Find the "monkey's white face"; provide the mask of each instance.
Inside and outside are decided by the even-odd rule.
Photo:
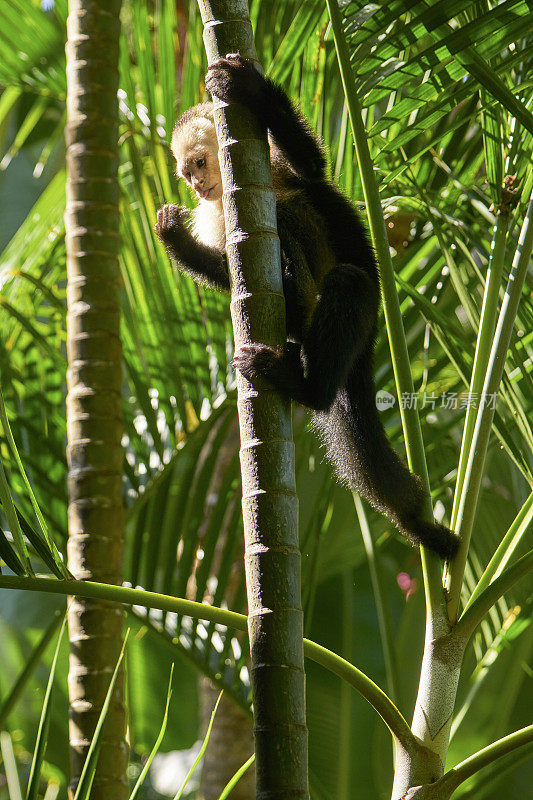
[[[222,196],[222,187],[218,156],[218,145],[213,123],[206,118],[199,117],[173,134],[171,145],[172,151],[176,159],[178,177],[183,177],[195,191],[200,201],[219,201]]]

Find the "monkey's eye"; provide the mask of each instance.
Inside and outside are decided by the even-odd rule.
[[[190,181],[191,177],[191,173],[187,171],[183,173],[184,177],[187,181]]]
[[[204,167],[206,163],[205,158],[200,158],[202,159],[198,159],[196,163],[198,168],[200,168]]]

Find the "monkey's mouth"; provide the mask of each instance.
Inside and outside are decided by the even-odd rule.
[[[210,195],[217,186],[219,184],[215,184],[215,185],[208,189],[204,191],[200,191],[199,194],[202,199],[209,199]]]

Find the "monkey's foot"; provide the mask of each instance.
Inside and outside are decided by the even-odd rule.
[[[233,360],[233,366],[240,371],[246,379],[253,383],[258,378],[262,378],[284,397],[314,407],[307,396],[300,354],[301,346],[293,342],[287,342],[282,350],[277,350],[262,344],[254,343],[241,347],[236,353]]]
[[[271,381],[276,371],[275,366],[280,360],[280,354],[268,346],[261,344],[252,343],[252,344],[242,346],[235,354],[232,364],[235,369],[239,370],[246,379],[252,382],[257,378],[264,378]]]

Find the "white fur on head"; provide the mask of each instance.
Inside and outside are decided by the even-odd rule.
[[[213,107],[211,103],[205,103],[196,106],[185,112],[177,122],[172,135],[171,148],[176,160],[178,177],[182,177],[196,189],[195,183],[203,179],[203,186],[208,189],[214,188],[205,199],[197,189],[198,205],[193,214],[193,232],[200,241],[209,246],[221,250],[225,249],[225,230],[222,206],[222,187],[218,155],[218,145],[213,118]],[[196,162],[201,159],[205,159],[205,167],[199,168]]]
[[[194,107],[186,112],[177,122],[172,135],[171,148],[176,160],[178,177],[184,177],[197,193],[200,202],[205,201],[211,202],[220,200],[222,195],[222,187],[218,157],[218,144],[212,116],[212,105],[206,103]],[[209,194],[203,195],[207,189]]]
[[[184,163],[187,158],[193,157],[206,149],[214,150],[215,154],[218,152],[218,145],[214,125],[212,121],[204,117],[197,117],[191,119],[188,123],[174,129],[171,141],[171,148],[179,168]]]

